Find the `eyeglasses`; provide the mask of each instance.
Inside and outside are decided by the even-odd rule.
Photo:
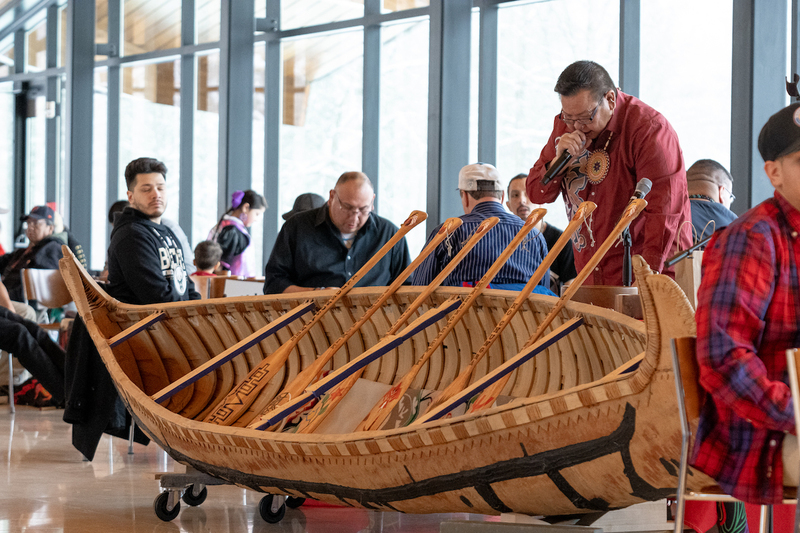
[[[559,114],[559,118],[568,126],[573,127],[576,123],[582,126],[589,125],[593,120],[596,114],[599,109],[599,103],[592,111],[588,119],[586,118],[573,119],[565,118],[563,111]]]
[[[338,203],[341,210],[353,215],[367,216],[372,209],[372,201],[368,206],[360,207],[356,207],[346,203],[342,202],[337,193],[335,193],[336,198]]]
[[[729,194],[731,201],[731,202],[735,201],[736,197],[732,191],[723,186],[721,187]]]

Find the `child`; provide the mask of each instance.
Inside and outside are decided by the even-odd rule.
[[[206,240],[199,243],[196,247],[194,253],[195,254],[194,263],[197,269],[194,275],[201,276],[216,276],[215,272],[219,267],[222,254],[222,249],[218,243]]]
[[[267,204],[263,196],[251,190],[237,191],[233,193],[231,206],[209,234],[208,239],[219,243],[222,249],[222,261],[228,266],[232,275],[247,277],[252,277],[258,275],[253,249],[250,245],[250,237],[249,228],[258,221],[266,210]]]

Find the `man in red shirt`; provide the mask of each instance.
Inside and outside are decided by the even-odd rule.
[[[774,196],[751,209],[712,238],[704,254],[702,282],[698,292],[697,323],[697,347],[701,384],[711,395],[703,406],[691,463],[715,479],[726,492],[739,499],[756,504],[775,504],[781,502],[783,486],[797,486],[800,467],[790,390],[787,384],[785,350],[800,346],[800,278],[798,274],[800,259],[800,104],[793,104],[770,117],[760,134],[757,146],[765,162],[765,172],[775,189]]]
[[[648,207],[631,225],[632,253],[641,255],[654,270],[661,271],[665,260],[680,248],[691,247],[691,226],[683,222],[691,220],[683,157],[676,133],[662,115],[636,98],[617,89],[604,67],[590,61],[579,61],[564,69],[554,89],[560,96],[562,112],[555,117],[553,131],[538,160],[530,171],[526,184],[528,196],[534,204],[552,203],[559,194],[563,195],[570,219],[582,201],[590,200],[598,205],[588,224],[584,224],[572,239],[576,268],[579,273],[610,233],[642,178],[651,179],[652,189],[647,197]],[[616,246],[609,251],[585,283],[596,285],[622,285],[623,246]],[[542,179],[549,168],[566,151],[573,156],[564,170],[544,185]],[[663,272],[674,277],[673,270]]]

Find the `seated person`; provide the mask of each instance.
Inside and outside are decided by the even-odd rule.
[[[194,253],[194,264],[197,270],[193,275],[202,276],[216,276],[215,271],[219,268],[222,255],[222,248],[216,241],[206,241],[201,241],[196,247]]]
[[[732,176],[724,167],[714,160],[702,159],[694,163],[687,171],[687,184],[691,210],[692,221],[696,242],[700,241],[709,236],[715,231],[725,227],[736,219],[737,215],[729,209],[735,197],[732,192]]]
[[[500,255],[524,225],[519,216],[510,214],[503,208],[504,190],[498,171],[493,165],[480,163],[464,166],[459,173],[458,188],[465,215],[461,216],[463,224],[431,253],[414,272],[411,279],[412,285],[428,285],[442,270],[474,232],[482,221],[490,217],[498,217],[500,221],[467,255],[464,259],[443,282],[443,286],[471,286],[481,278]],[[521,290],[528,281],[547,253],[547,247],[543,236],[534,228],[527,238],[510,257],[491,283],[490,288]],[[549,290],[549,275],[545,275],[534,291],[541,294],[553,294]],[[428,243],[438,231],[438,227],[428,236]]]
[[[506,204],[510,211],[525,221],[533,209],[543,206],[532,203],[527,197],[526,184],[527,174],[518,174],[509,182],[508,191],[508,200]],[[563,284],[575,278],[577,275],[571,242],[563,248],[551,266],[550,271],[550,289],[558,295]],[[563,231],[547,223],[543,217],[535,227],[544,237],[549,251],[562,235]]]
[[[399,229],[389,221],[373,213],[374,191],[369,178],[363,172],[346,172],[340,176],[325,205],[295,215],[288,219],[281,229],[265,269],[264,294],[275,294],[313,290],[318,288],[343,286]],[[410,262],[407,242],[403,239],[357,283],[357,287],[390,285]]]
[[[773,115],[760,131],[758,149],[765,162],[763,169],[775,189],[774,196],[751,209],[712,237],[705,251],[696,317],[699,382],[710,396],[703,406],[690,463],[716,480],[724,491],[737,499],[756,504],[776,504],[781,502],[784,486],[797,486],[799,458],[790,389],[787,383],[786,349],[800,346],[798,279],[800,253],[797,238],[800,227],[800,104],[794,103]]]
[[[15,313],[8,299],[5,286],[0,283],[0,349],[13,354],[20,362],[45,388],[52,395],[55,404],[63,404],[65,396],[65,380],[64,373],[65,355],[63,350],[52,339],[46,331],[39,327],[36,323],[26,319]]]
[[[26,234],[30,243],[28,247],[0,257],[0,274],[11,299],[18,302],[25,301],[20,270],[24,268],[57,269],[59,260],[63,255],[61,249],[63,242],[53,235],[55,212],[47,206],[35,206],[28,215],[23,216],[20,220],[27,221]]]
[[[78,242],[65,225],[62,217],[58,211],[54,211],[54,227],[53,236],[60,239],[63,243],[68,245],[71,250],[84,268],[88,270],[88,264],[82,245]]]

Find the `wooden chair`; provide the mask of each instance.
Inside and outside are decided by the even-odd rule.
[[[796,349],[788,349],[786,353],[787,359],[787,370],[792,399],[793,409],[796,428],[800,428],[800,375],[797,373],[800,368],[800,350]],[[795,514],[795,533],[800,533],[800,506],[799,504]],[[797,469],[800,469],[800,465],[798,465]]]
[[[677,396],[682,433],[681,455],[677,491],[677,507],[674,519],[676,533],[681,533],[684,525],[685,501],[735,502],[739,500],[726,494],[718,487],[708,487],[702,492],[686,490],[689,451],[693,442],[691,429],[699,418],[701,410],[706,394],[699,383],[699,366],[697,362],[695,337],[672,338],[672,352]],[[760,509],[759,532],[764,533],[771,530],[772,507],[764,504]],[[797,498],[784,498],[783,503],[796,504]],[[793,401],[797,402],[796,397],[793,392]],[[800,533],[796,524],[795,533]],[[799,415],[795,407],[795,417]]]
[[[209,290],[211,277],[207,276],[189,275],[195,286],[195,290],[201,295],[201,299],[204,300],[209,298]]]
[[[22,269],[21,274],[25,303],[37,309],[37,305],[48,310],[52,309],[61,308],[72,302],[72,298],[58,269]],[[61,326],[60,322],[51,323],[40,324],[44,329],[59,330]]]

